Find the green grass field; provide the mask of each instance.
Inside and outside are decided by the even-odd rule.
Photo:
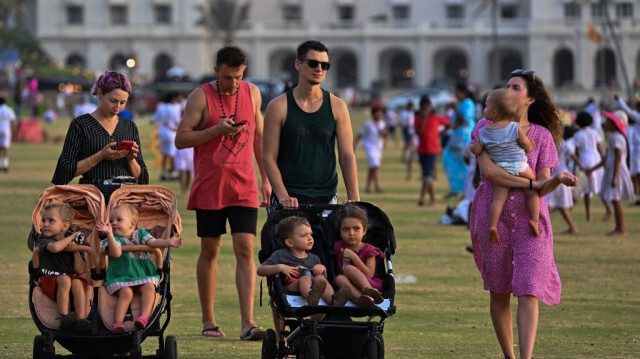
[[[501,358],[501,352],[494,334],[488,310],[488,294],[482,289],[482,282],[471,255],[464,250],[470,242],[468,231],[464,226],[443,226],[436,223],[447,205],[454,205],[456,201],[441,201],[438,210],[416,206],[420,184],[418,180],[419,166],[415,163],[412,181],[405,181],[405,165],[399,160],[400,145],[389,140],[381,169],[382,194],[361,194],[362,200],[378,205],[388,214],[394,226],[397,239],[397,252],[393,259],[395,274],[400,275],[415,275],[416,284],[398,284],[396,298],[397,314],[386,321],[384,336],[387,358]],[[605,237],[605,233],[613,229],[613,222],[602,223],[599,219],[603,213],[603,206],[595,200],[593,222],[585,222],[584,207],[578,205],[572,213],[580,232],[578,236],[555,235],[555,257],[563,283],[562,302],[554,307],[540,306],[540,318],[535,358],[640,358],[640,220],[640,207],[624,206],[628,237]],[[31,224],[30,214],[37,197],[49,184],[63,143],[32,144],[14,143],[10,150],[12,171],[0,174],[0,302],[0,358],[31,358],[34,336],[39,334],[29,313],[27,264],[31,254],[25,243]],[[172,321],[165,334],[177,336],[179,356],[183,358],[256,358],[260,356],[261,343],[242,342],[237,339],[239,330],[239,312],[234,281],[234,259],[229,235],[224,237],[220,260],[216,302],[217,322],[228,336],[222,340],[201,337],[200,311],[195,276],[195,266],[200,243],[195,233],[195,214],[186,210],[185,200],[180,198],[179,207],[184,223],[184,245],[172,253]],[[137,120],[143,143],[143,150],[151,175],[151,184],[162,184],[178,192],[178,182],[159,182],[159,169],[149,148],[152,127],[144,117]],[[256,288],[255,321],[265,327],[273,326],[266,289],[261,307]],[[63,135],[70,122],[67,118],[50,125],[42,125],[49,135]],[[357,149],[361,190],[366,176],[366,161],[362,148]],[[447,188],[444,172],[439,167],[436,185],[438,199],[442,198]],[[553,225],[557,233],[567,229],[558,213],[552,213]],[[144,354],[151,354],[157,347],[157,338],[150,338],[143,344]],[[353,116],[355,130],[367,116],[357,112]],[[259,228],[266,219],[265,211],[260,211]],[[66,353],[60,346],[56,346],[56,353]],[[339,197],[344,198],[344,188],[339,188]],[[256,260],[260,244],[256,238]]]

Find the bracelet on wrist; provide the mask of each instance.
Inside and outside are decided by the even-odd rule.
[[[90,157],[88,157],[86,158],[91,168],[92,166],[93,168],[93,165],[90,159]]]

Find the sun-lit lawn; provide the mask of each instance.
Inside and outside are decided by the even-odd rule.
[[[381,170],[382,194],[362,194],[362,200],[374,203],[385,211],[394,225],[398,247],[393,260],[395,273],[399,276],[413,274],[417,279],[416,284],[398,284],[396,298],[397,314],[386,321],[384,334],[386,357],[391,358],[500,358],[501,354],[488,313],[488,299],[472,257],[465,249],[470,240],[465,226],[442,226],[436,223],[447,205],[455,205],[455,200],[441,201],[438,209],[417,207],[419,166],[415,164],[412,179],[405,181],[405,165],[399,161],[400,144],[389,139]],[[593,222],[586,222],[583,207],[579,204],[572,212],[581,233],[577,236],[557,235],[555,239],[555,254],[563,284],[563,301],[556,307],[540,306],[540,322],[535,353],[535,358],[637,358],[640,351],[640,304],[638,279],[640,275],[640,207],[624,206],[628,237],[604,237],[614,224],[599,222],[604,208],[595,201]],[[25,244],[31,223],[30,215],[37,196],[48,187],[62,143],[33,144],[15,143],[11,148],[11,172],[0,174],[0,237],[3,249],[0,253],[0,330],[2,336],[0,358],[31,358],[33,339],[38,333],[28,310],[27,264],[31,253]],[[261,344],[241,342],[237,338],[239,330],[239,313],[234,282],[234,259],[228,235],[224,238],[220,259],[216,303],[217,321],[227,334],[225,340],[201,337],[200,311],[195,280],[195,266],[200,243],[195,233],[195,214],[185,209],[185,199],[181,198],[178,205],[183,219],[185,242],[181,248],[172,252],[172,318],[166,333],[177,337],[179,355],[183,358],[259,358]],[[158,165],[150,148],[152,128],[146,117],[136,119],[141,134],[145,159],[150,169],[152,183],[164,185],[178,192],[178,182],[160,182]],[[260,291],[257,287],[255,313],[257,323],[266,327],[272,326],[266,289],[260,306]],[[64,135],[70,120],[62,119],[52,125],[42,125],[51,136]],[[364,188],[366,161],[362,148],[357,149],[360,186]],[[438,198],[442,198],[447,189],[445,175],[440,166],[436,186]],[[559,233],[567,228],[557,213],[552,213],[554,229]],[[157,347],[157,339],[151,338],[144,343],[145,354],[151,354]],[[353,116],[355,130],[366,118],[366,112],[354,111]],[[266,220],[265,211],[260,211],[259,226]],[[256,239],[256,260],[260,242]],[[344,189],[340,188],[339,197],[344,198]],[[66,352],[57,345],[57,353]]]

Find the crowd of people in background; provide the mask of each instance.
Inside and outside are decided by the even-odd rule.
[[[353,136],[349,109],[344,101],[320,87],[330,66],[328,48],[315,40],[300,44],[295,62],[300,82],[269,104],[263,119],[259,89],[242,79],[246,66],[246,55],[238,47],[225,47],[218,52],[214,69],[220,78],[195,89],[188,100],[178,93],[165,93],[151,119],[156,128],[162,158],[160,180],[180,180],[181,195],[189,197],[187,208],[195,210],[201,250],[197,266],[197,278],[202,314],[203,337],[225,337],[214,316],[215,289],[220,242],[229,221],[236,260],[236,282],[241,315],[240,340],[261,340],[266,331],[253,321],[253,303],[256,275],[253,253],[259,207],[279,204],[288,209],[297,208],[300,203],[337,203],[337,160],[340,165],[347,194],[345,202],[360,200],[355,157],[356,146],[361,142],[367,157],[366,193],[383,193],[380,172],[386,139],[396,140],[396,128],[402,128],[401,160],[406,163],[406,180],[412,180],[413,163],[418,160],[421,170],[417,205],[438,208],[434,187],[439,162],[448,182],[444,199],[460,199],[457,209],[447,209],[447,217],[455,215],[470,227],[472,252],[490,296],[491,317],[505,357],[514,358],[510,295],[518,296],[521,358],[531,358],[538,321],[538,299],[552,306],[560,301],[561,285],[553,257],[553,239],[549,211],[556,208],[567,224],[569,235],[580,232],[570,213],[578,200],[583,200],[587,222],[592,220],[591,199],[597,195],[603,203],[605,223],[613,214],[616,226],[607,235],[625,235],[624,202],[640,205],[640,100],[632,108],[617,94],[599,101],[589,98],[580,110],[559,110],[534,71],[517,69],[510,74],[504,89],[486,91],[484,101],[465,83],[456,84],[451,102],[443,109],[435,108],[428,95],[394,110],[377,103],[370,108],[370,117]],[[150,183],[136,124],[122,113],[131,94],[131,85],[125,75],[109,70],[99,77],[91,92],[97,103],[85,95],[75,109],[51,183],[66,184],[80,176],[79,183],[100,184],[114,176],[130,176],[139,184]],[[9,171],[8,152],[15,113],[0,96],[0,170]],[[380,303],[368,285],[338,283],[351,288],[351,297],[364,307]],[[323,293],[329,302],[334,292],[321,288],[309,300],[316,303]],[[521,256],[537,258],[535,263],[526,262]],[[29,89],[37,91],[37,83],[29,83]],[[120,148],[121,142],[129,142],[131,146]],[[147,325],[142,315],[140,327]],[[258,189],[257,174],[262,178]]]
[[[563,140],[558,147],[559,166],[554,169],[553,174],[568,171],[577,175],[582,181],[577,187],[571,188],[562,184],[547,196],[548,206],[559,213],[568,226],[564,233],[578,234],[579,230],[571,215],[571,210],[579,200],[583,201],[586,219],[591,222],[592,198],[598,196],[605,210],[602,220],[607,222],[613,214],[616,223],[611,235],[625,234],[622,202],[629,201],[634,205],[640,205],[640,100],[631,106],[617,94],[603,96],[601,102],[589,97],[582,106],[559,109],[558,115],[563,127]],[[448,190],[443,199],[460,198],[457,207],[448,207],[440,222],[444,224],[468,224],[468,208],[480,179],[475,156],[469,151],[470,135],[477,122],[484,117],[483,111],[488,91],[484,94],[476,93],[466,84],[457,84],[454,92],[453,101],[442,110],[431,107],[429,96],[423,96],[417,109],[412,101],[407,102],[402,108],[384,109],[384,119],[378,132],[380,137],[395,140],[395,126],[402,128],[402,147],[400,151],[400,159],[406,163],[406,179],[411,180],[413,164],[417,159],[422,169],[418,205],[424,205],[425,195],[429,196],[428,207],[437,207],[437,200],[433,192],[432,184],[438,174],[436,163],[441,162],[443,171],[447,178]],[[483,94],[485,99],[476,100]]]

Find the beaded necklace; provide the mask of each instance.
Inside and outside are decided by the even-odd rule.
[[[217,79],[215,83],[216,85],[216,90],[218,94],[219,105],[222,113],[222,118],[227,118],[221,98],[221,93],[219,89],[219,82]],[[233,116],[229,117],[235,121],[235,120],[237,113],[238,105],[238,101],[239,93],[238,95],[239,88],[237,88],[235,92],[235,106]]]

